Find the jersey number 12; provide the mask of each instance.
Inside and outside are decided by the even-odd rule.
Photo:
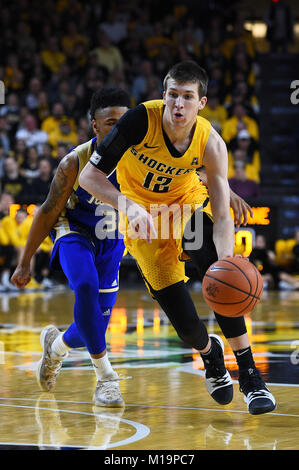
[[[157,176],[154,180],[155,174],[151,172],[148,172],[145,178],[143,185],[143,187],[157,193],[163,193],[168,192],[170,184],[172,180],[172,178],[163,176]]]

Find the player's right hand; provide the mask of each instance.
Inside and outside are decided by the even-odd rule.
[[[28,266],[18,265],[15,270],[11,278],[11,282],[17,287],[20,289],[24,288],[29,282],[31,278],[30,267],[31,266]]]
[[[138,238],[147,240],[148,243],[151,243],[152,239],[157,237],[157,233],[154,224],[152,216],[145,208],[136,203],[131,203],[127,209],[127,215],[131,230],[131,233],[129,234],[130,238],[134,239]]]

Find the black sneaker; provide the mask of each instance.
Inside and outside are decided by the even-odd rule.
[[[250,368],[244,371],[240,371],[239,381],[240,387],[240,391],[244,393],[244,400],[247,404],[248,410],[251,414],[256,415],[265,413],[273,411],[276,407],[275,399],[268,389],[257,368]]]
[[[211,334],[210,336],[212,344],[212,350],[210,354],[206,356],[205,355],[201,355],[206,369],[205,376],[206,387],[213,399],[218,403],[222,405],[227,405],[232,401],[233,395],[233,386],[231,377],[225,366],[223,353],[224,349],[224,345],[222,340],[218,335]]]

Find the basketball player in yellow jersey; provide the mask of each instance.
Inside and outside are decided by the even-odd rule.
[[[184,265],[181,260],[187,255],[194,261],[201,279],[211,262],[233,255],[234,241],[234,225],[230,213],[230,193],[227,178],[228,159],[226,146],[223,140],[205,119],[198,116],[199,111],[205,107],[208,78],[205,71],[193,61],[185,61],[173,66],[165,78],[163,99],[144,103],[127,112],[96,149],[79,177],[80,185],[96,197],[118,209],[129,226],[125,234],[125,242],[129,252],[135,257],[148,288],[169,318],[181,339],[187,344],[200,352],[205,366],[205,379],[208,392],[219,403],[224,405],[230,403],[233,397],[232,380],[225,366],[222,339],[215,335],[208,335],[206,327],[199,317],[185,283]],[[275,399],[268,389],[255,365],[243,317],[229,318],[214,313],[224,335],[234,351],[239,368],[239,383],[250,413],[259,414],[271,411],[276,407]],[[152,213],[152,204],[191,208],[188,222],[183,217],[180,221],[183,232],[180,240],[172,234],[167,238],[162,237],[160,227]],[[205,169],[209,191],[199,182],[195,172],[202,165]],[[120,192],[111,185],[106,177],[116,166]],[[191,232],[195,237],[200,231],[203,235],[202,245],[189,243]],[[170,225],[175,225],[175,216],[169,213]],[[158,221],[164,220],[162,215]]]

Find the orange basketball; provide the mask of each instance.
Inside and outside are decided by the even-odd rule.
[[[245,315],[254,309],[262,297],[263,289],[263,281],[261,275],[255,266],[245,258],[237,257],[227,257],[212,264],[207,271],[203,279],[202,288],[204,299],[213,311],[221,315],[229,317],[237,317]]]

